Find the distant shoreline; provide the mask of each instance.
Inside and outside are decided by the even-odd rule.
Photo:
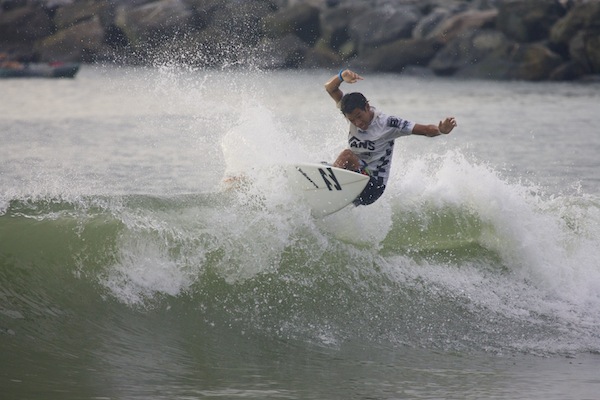
[[[397,1],[375,0],[308,0],[304,1],[282,0],[161,0],[157,1],[91,0],[84,1],[60,0],[15,1],[4,0],[0,2],[0,51],[7,59],[24,62],[105,62],[136,65],[160,65],[166,63],[203,67],[215,67],[237,65],[269,70],[354,67],[363,71],[402,73],[414,75],[506,80],[547,81],[600,80],[600,29],[594,21],[600,20],[600,1],[494,0],[409,0]]]

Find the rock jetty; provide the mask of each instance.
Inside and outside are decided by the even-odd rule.
[[[361,70],[505,80],[573,80],[597,78],[600,74],[600,0],[281,0],[0,0],[0,52],[18,61],[109,62],[156,65],[163,63],[199,67],[249,66],[262,69],[335,68],[350,66]]]

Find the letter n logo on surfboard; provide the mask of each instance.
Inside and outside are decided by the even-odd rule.
[[[323,168],[319,168],[319,171],[328,189],[332,191],[334,187],[337,191],[342,190],[342,188],[337,179],[331,168],[327,168],[327,172]]]
[[[300,200],[309,206],[312,214],[316,217],[320,218],[338,211],[352,203],[355,198],[363,191],[370,179],[368,176],[322,163],[298,163],[283,166],[288,185],[294,194],[298,195]]]

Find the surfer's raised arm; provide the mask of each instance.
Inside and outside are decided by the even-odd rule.
[[[358,81],[363,79],[360,75],[348,69],[342,69],[338,74],[333,76],[330,80],[325,83],[325,88],[328,93],[337,104],[343,96],[343,92],[339,89],[342,82],[351,83],[355,83]]]

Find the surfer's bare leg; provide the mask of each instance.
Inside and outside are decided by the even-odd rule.
[[[336,167],[346,169],[354,171],[358,171],[360,168],[360,161],[358,157],[349,149],[344,149],[346,150],[342,151],[332,166]]]

